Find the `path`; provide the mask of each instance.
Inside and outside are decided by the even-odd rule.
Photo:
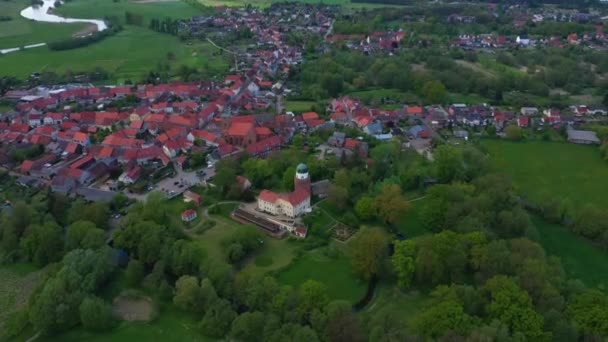
[[[240,54],[236,52],[229,50],[218,45],[209,38],[206,38],[207,41],[212,44],[216,48],[234,55],[237,56],[241,55]]]
[[[237,204],[239,205],[243,203],[244,202],[238,201],[220,201],[222,202],[213,203],[215,204],[211,205],[205,209],[204,214],[205,218],[210,219],[210,214],[209,216],[208,210],[212,207],[219,206],[217,205],[232,204]]]

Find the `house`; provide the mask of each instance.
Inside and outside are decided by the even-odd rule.
[[[192,202],[196,204],[198,206],[200,206],[201,202],[201,197],[200,195],[189,190],[188,190],[183,193],[184,202],[188,203]]]
[[[239,184],[242,190],[248,190],[251,186],[252,185],[250,181],[245,177],[239,175],[239,176],[236,177],[237,184]]]
[[[307,234],[307,228],[303,227],[298,227],[294,229],[293,234],[298,238],[306,238]]]
[[[235,122],[233,121],[230,125],[224,136],[225,140],[230,144],[245,147],[255,142],[256,142],[256,138],[255,127],[253,122]]]
[[[132,184],[136,182],[140,177],[142,172],[142,168],[138,165],[139,166],[136,166],[132,169],[126,172],[125,172],[120,176],[119,177],[119,181],[125,184]]]
[[[328,143],[333,146],[340,147],[342,147],[344,144],[346,138],[346,134],[342,132],[334,132],[332,136],[328,139]]]
[[[198,216],[198,215],[196,211],[192,209],[188,209],[181,213],[181,218],[183,222],[191,222],[197,218]]]
[[[280,194],[267,190],[263,190],[258,197],[258,209],[273,215],[284,215],[290,218],[294,218],[310,211],[311,191],[310,179],[307,166],[301,163],[296,169],[296,174],[294,178],[295,191],[285,194]]]
[[[538,108],[534,107],[522,107],[520,112],[521,112],[522,115],[527,116],[532,116],[540,114]]]
[[[529,127],[530,119],[529,117],[523,116],[519,116],[517,119],[517,123],[518,127],[522,128],[526,128]]]
[[[600,144],[600,141],[595,132],[570,129],[568,129],[567,132],[569,142],[580,144]]]

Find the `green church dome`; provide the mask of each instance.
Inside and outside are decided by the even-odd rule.
[[[297,166],[296,171],[296,172],[301,174],[308,173],[308,167],[303,163],[301,163]]]

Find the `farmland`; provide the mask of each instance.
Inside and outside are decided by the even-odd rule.
[[[52,71],[62,73],[69,71],[76,72],[82,72],[98,67],[109,71],[116,79],[121,80],[139,78],[149,71],[154,70],[159,63],[167,63],[171,66],[185,65],[199,67],[206,65],[209,69],[219,73],[225,72],[229,65],[221,59],[211,61],[211,55],[215,50],[207,43],[198,43],[187,46],[174,37],[154,32],[144,28],[136,27],[129,27],[119,33],[100,42],[84,48],[61,51],[52,51],[45,47],[23,51],[3,56],[0,60],[0,68],[6,71],[7,75],[23,78],[33,72]]]
[[[25,78],[34,72],[78,73],[100,68],[110,72],[113,80],[123,82],[128,79],[138,79],[150,71],[157,69],[160,64],[167,65],[173,70],[180,65],[206,69],[210,74],[221,75],[228,70],[229,61],[220,56],[213,56],[217,51],[207,42],[192,42],[188,44],[179,41],[177,37],[152,31],[147,28],[148,21],[152,18],[187,18],[201,11],[182,2],[138,3],[124,1],[119,3],[97,0],[70,2],[57,10],[63,15],[84,18],[115,17],[120,23],[124,21],[125,12],[130,11],[144,16],[142,27],[126,25],[121,32],[98,43],[82,48],[60,51],[53,51],[44,47],[9,54],[0,58],[0,67],[5,75]],[[17,12],[25,6],[25,1],[19,1],[17,5],[10,2],[0,4],[15,14],[15,19],[7,22],[0,22],[0,47],[13,47],[27,44],[53,41],[66,38],[83,29],[86,25],[74,24],[51,24],[30,22],[20,18]],[[95,11],[90,10],[91,6],[95,7]]]
[[[589,203],[602,207],[605,207],[608,199],[608,182],[598,181],[605,178],[607,167],[606,163],[601,159],[598,149],[593,147],[561,143],[553,143],[536,141],[519,143],[494,140],[487,140],[482,142],[482,146],[487,150],[497,169],[504,172],[512,177],[519,193],[535,201],[545,194],[568,199],[574,206]]]

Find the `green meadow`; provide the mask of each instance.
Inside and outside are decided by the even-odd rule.
[[[481,144],[489,154],[495,166],[498,170],[511,176],[519,193],[528,197],[533,201],[545,194],[569,199],[574,207],[589,203],[605,208],[608,202],[608,182],[604,181],[608,173],[608,163],[602,160],[598,148],[593,146],[587,146],[565,143],[537,141],[523,142],[511,142],[499,140],[484,140]]]

